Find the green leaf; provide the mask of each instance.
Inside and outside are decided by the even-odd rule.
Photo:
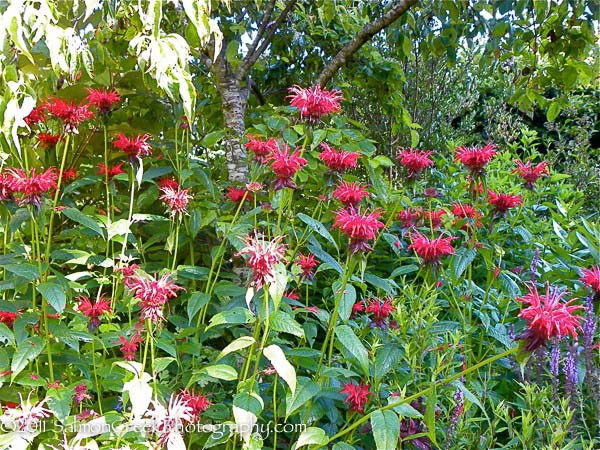
[[[296,388],[296,371],[286,358],[285,355],[280,347],[276,345],[271,345],[263,349],[264,355],[271,363],[279,375],[288,385],[293,395]]]
[[[339,311],[339,316],[340,320],[344,322],[349,319],[352,311],[352,308],[356,302],[357,294],[356,296],[356,291],[353,285],[347,284],[345,288],[344,292],[340,300]],[[333,285],[333,293],[338,292],[341,288],[341,282],[337,281]]]
[[[243,336],[233,341],[224,348],[217,357],[217,360],[221,359],[228,354],[238,350],[246,348],[252,345],[255,341],[254,337],[248,336]]]
[[[307,215],[302,213],[298,213],[297,217],[310,227],[309,228],[323,237],[335,247],[338,252],[339,250],[337,244],[329,232],[322,223]]]
[[[39,355],[43,351],[45,344],[41,338],[37,336],[34,336],[23,341],[18,347],[13,357],[11,364],[11,369],[12,373],[11,378],[13,382],[16,377],[27,365],[31,361]]]
[[[430,439],[435,446],[437,446],[436,435],[436,428],[435,424],[436,416],[435,412],[436,408],[437,400],[437,396],[436,389],[434,384],[432,389],[427,396],[426,408],[423,420],[427,427],[427,434]]]
[[[298,385],[294,394],[290,393],[286,396],[286,418],[290,416],[311,399],[318,393],[320,392],[320,387],[318,383],[307,379],[298,380]]]
[[[195,280],[207,280],[208,278],[209,269],[205,267],[192,266],[186,265],[181,265],[177,267],[177,275],[179,278]]]
[[[188,301],[187,306],[187,312],[190,325],[194,318],[201,308],[209,302],[210,298],[209,294],[199,292],[195,292]]]
[[[394,345],[385,345],[377,350],[375,360],[374,375],[376,380],[380,380],[390,372],[393,368],[398,366],[402,354],[398,347]]]
[[[65,290],[63,286],[55,282],[44,282],[37,286],[37,290],[47,301],[50,306],[52,306],[57,313],[62,313],[66,305],[66,294]]]
[[[422,418],[423,416],[422,414],[408,403],[404,403],[394,407],[393,409],[400,417],[413,418]],[[393,404],[393,401],[389,402]]]
[[[373,434],[377,450],[395,450],[397,447],[400,429],[400,422],[398,416],[393,411],[387,410],[386,411],[376,410],[371,415],[371,422]]]
[[[547,118],[548,122],[553,122],[557,118],[560,113],[562,109],[562,105],[558,102],[557,101],[553,101],[550,105],[547,111]]]
[[[411,265],[407,265],[399,267],[393,270],[390,276],[390,278],[394,278],[397,276],[404,275],[410,273],[412,273],[418,271],[418,266],[413,264],[409,264]]]
[[[307,427],[301,434],[298,439],[296,443],[295,449],[308,445],[314,445],[325,446],[328,442],[328,437],[324,430],[320,428],[314,427]]]
[[[273,331],[288,333],[298,337],[304,337],[304,331],[300,324],[296,321],[288,314],[282,311],[277,311],[270,316],[270,324]]]
[[[48,390],[48,399],[47,401],[48,405],[58,420],[63,423],[69,417],[71,410],[73,399],[73,389],[65,388],[60,388],[58,389],[52,388]]]
[[[346,358],[357,361],[364,375],[369,376],[369,363],[368,352],[350,327],[346,325],[340,325],[335,328],[335,334],[341,347],[342,352]]]
[[[452,260],[452,270],[453,278],[456,280],[461,277],[461,276],[469,265],[473,262],[477,254],[477,252],[473,249],[462,248],[457,250],[456,254]]]
[[[228,365],[222,364],[218,364],[203,368],[200,372],[205,373],[211,377],[227,381],[237,380],[238,374],[236,370],[232,367]]]
[[[458,388],[464,395],[467,400],[476,405],[483,411],[484,411],[483,405],[482,405],[477,397],[459,380],[454,380],[451,384]]]
[[[338,443],[336,443],[332,448],[332,450],[355,450],[355,447],[346,443],[340,442]]]
[[[236,307],[229,310],[227,310],[217,314],[211,318],[210,322],[206,330],[219,325],[230,324],[243,324],[252,322],[254,320],[254,316],[252,314],[247,308],[240,307]]]
[[[4,346],[8,346],[13,345],[15,344],[15,340],[14,333],[10,330],[6,324],[0,322],[0,342],[4,344]]]
[[[61,211],[65,216],[72,220],[93,231],[103,238],[104,236],[102,229],[98,223],[80,211],[74,208],[67,208]]]
[[[252,413],[257,416],[262,412],[263,406],[262,400],[255,394],[245,392],[241,392],[236,395],[233,400],[233,405],[241,409]]]
[[[29,281],[33,281],[40,278],[40,275],[37,267],[32,264],[26,263],[20,264],[8,264],[4,265],[4,269],[10,272],[15,274],[20,277],[27,279]]]

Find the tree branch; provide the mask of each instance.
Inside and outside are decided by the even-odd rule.
[[[264,33],[271,18],[271,16],[275,6],[276,0],[271,0],[268,5],[263,17],[262,21],[257,31],[257,33],[253,41],[250,46],[246,56],[244,59],[244,62],[251,58],[255,51]]]
[[[347,60],[375,35],[380,31],[394,22],[412,6],[419,0],[399,0],[389,11],[379,18],[364,26],[358,34],[339,51],[323,69],[316,79],[315,84],[324,87],[327,83],[346,62]]]
[[[272,25],[267,24],[267,30],[265,36],[260,45],[252,55],[248,54],[246,57],[237,74],[239,78],[245,77],[249,72],[252,67],[268,46],[270,43],[275,33],[287,17],[288,13],[293,9],[298,0],[288,0],[284,9]]]

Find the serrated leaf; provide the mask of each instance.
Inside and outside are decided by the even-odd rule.
[[[243,324],[252,322],[254,320],[254,316],[252,314],[248,309],[240,307],[234,307],[236,308],[219,313],[212,317],[209,324],[206,329],[207,330],[211,328],[219,325],[228,324]]]
[[[209,302],[210,298],[208,294],[200,292],[194,292],[188,301],[187,306],[187,312],[188,316],[189,324],[191,324],[194,318],[201,308]]]
[[[462,248],[457,250],[455,255],[452,261],[452,274],[454,279],[456,280],[461,277],[461,276],[467,268],[473,261],[478,253],[472,249]]]
[[[217,357],[217,360],[221,359],[228,354],[238,350],[240,350],[248,347],[255,343],[255,339],[250,336],[242,336],[229,344],[223,349]]]
[[[228,365],[222,364],[218,364],[203,368],[201,371],[214,378],[229,381],[237,380],[238,374],[236,370],[232,367]]]
[[[346,358],[357,361],[364,375],[369,376],[369,363],[368,352],[350,327],[346,325],[340,325],[335,328],[335,335],[341,347],[342,352]]]
[[[304,331],[300,324],[296,321],[288,314],[282,311],[277,311],[270,316],[270,324],[273,331],[288,333],[298,337],[304,337]]]
[[[356,302],[357,294],[356,296],[356,291],[353,285],[347,284],[342,295],[340,300],[339,311],[339,316],[340,320],[344,322],[349,319],[352,311],[352,308]],[[338,292],[341,288],[341,283],[338,281],[333,284],[333,292]]]
[[[98,234],[100,237],[104,238],[104,234],[99,224],[91,218],[86,215],[80,211],[74,208],[67,208],[61,211],[63,215]]]
[[[311,399],[318,393],[320,392],[320,386],[316,382],[306,379],[299,382],[294,395],[290,393],[286,397],[286,417],[290,416]]]
[[[14,380],[19,373],[27,366],[29,362],[36,358],[43,350],[45,346],[45,342],[38,336],[33,336],[21,342],[13,356],[11,364],[11,380]]]
[[[70,414],[73,400],[73,389],[63,388],[55,389],[53,388],[48,390],[48,394],[47,403],[54,415],[59,421],[64,423]]]
[[[307,215],[302,213],[300,213],[296,216],[302,221],[312,230],[324,238],[329,242],[335,247],[338,252],[339,250],[337,244],[329,232],[322,223]]]
[[[4,265],[4,269],[10,272],[15,274],[20,277],[27,279],[29,281],[33,281],[40,278],[40,275],[37,267],[31,264],[27,263],[22,263],[20,264],[10,264]]]
[[[37,290],[43,297],[47,301],[50,306],[52,306],[57,313],[62,313],[66,305],[66,294],[65,290],[63,286],[57,283],[53,282],[44,282],[37,286]]]
[[[280,347],[276,345],[270,345],[263,350],[264,355],[271,363],[279,375],[289,386],[293,395],[296,388],[296,371],[286,358],[285,355]]]
[[[371,415],[371,422],[373,434],[377,450],[395,450],[397,447],[400,430],[400,422],[398,416],[393,411],[387,410],[386,411],[376,410]]]
[[[296,443],[295,449],[301,448],[301,447],[309,445],[318,445],[323,446],[328,443],[328,439],[327,435],[323,429],[315,427],[307,427],[301,434],[298,439]]]

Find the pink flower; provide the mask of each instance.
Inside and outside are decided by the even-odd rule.
[[[293,95],[289,95],[291,105],[297,107],[300,111],[300,116],[305,119],[311,122],[315,122],[319,120],[324,116],[335,112],[339,112],[341,108],[339,102],[343,97],[341,91],[335,90],[329,91],[319,86],[304,88],[294,85],[287,90]]]
[[[456,149],[456,153],[455,160],[461,162],[470,172],[473,177],[481,174],[485,171],[485,167],[497,153],[496,150],[496,145],[492,143],[488,143],[487,145],[481,148],[475,146],[471,147],[461,146]]]
[[[274,186],[275,190],[278,190],[287,187],[295,190],[296,186],[292,179],[296,172],[305,165],[307,164],[307,161],[303,158],[299,156],[299,151],[296,150],[290,154],[289,148],[285,143],[281,147],[272,152],[268,159],[272,162],[270,167],[277,176]]]
[[[39,106],[34,108],[24,120],[29,127],[30,127],[38,123],[43,123],[46,119],[45,113],[47,105],[43,104]]]
[[[544,160],[533,168],[530,160],[528,160],[526,164],[519,160],[515,161],[517,168],[510,173],[518,173],[520,177],[524,180],[525,187],[529,189],[533,189],[535,182],[540,178],[545,175],[549,175],[548,167],[548,163]]]
[[[155,274],[154,278],[146,274],[136,273],[129,277],[126,286],[128,290],[133,292],[134,297],[140,301],[141,312],[140,317],[141,322],[149,318],[154,323],[164,319],[163,312],[163,305],[167,303],[169,299],[176,297],[179,290],[184,290],[184,288],[174,283],[172,279],[173,274],[169,273],[165,274],[157,279]]]
[[[437,211],[431,210],[423,210],[421,218],[425,227],[438,228],[443,224],[441,219],[443,215],[446,215],[446,211],[442,209]]]
[[[246,201],[251,202],[253,199],[253,194],[247,190],[243,188],[236,188],[233,186],[228,187],[229,192],[225,196],[229,198],[233,203],[239,203],[245,200]]]
[[[80,312],[90,319],[89,327],[90,331],[95,330],[100,324],[99,318],[105,313],[110,313],[112,310],[110,305],[111,301],[103,296],[94,303],[87,297],[83,296],[76,299],[79,303],[79,307],[78,308]]]
[[[331,171],[339,173],[343,172],[351,168],[357,168],[357,160],[360,155],[355,152],[349,152],[342,150],[337,150],[326,143],[322,141],[321,145],[322,151],[319,156],[319,157]]]
[[[557,288],[550,289],[549,282],[546,287],[546,295],[540,295],[535,284],[528,285],[529,294],[515,299],[530,306],[519,312],[519,316],[528,322],[528,329],[516,338],[527,341],[526,349],[530,352],[543,345],[553,337],[563,338],[569,334],[576,340],[577,335],[576,330],[581,327],[580,318],[572,314],[575,310],[583,309],[583,306],[570,306],[574,299],[564,303],[559,302],[567,291],[560,292]]]
[[[522,201],[519,195],[514,195],[503,193],[497,193],[492,190],[488,192],[489,203],[494,207],[492,210],[500,215],[504,215],[508,210],[522,204]]]
[[[347,398],[344,401],[344,403],[349,403],[350,410],[358,412],[362,414],[364,413],[364,409],[368,401],[368,397],[372,394],[369,390],[369,384],[363,384],[359,382],[355,385],[353,381],[350,381],[350,383],[342,383],[344,387],[340,392],[341,393],[347,394]]]
[[[65,132],[70,132],[78,134],[78,126],[84,121],[93,117],[94,115],[88,108],[88,104],[77,105],[74,101],[66,102],[58,98],[54,98],[46,102],[44,106],[47,111],[52,115],[60,119],[64,125]]]
[[[406,168],[408,172],[407,174],[409,179],[415,178],[424,170],[428,167],[434,167],[434,162],[428,157],[434,152],[430,151],[423,151],[418,149],[408,148],[401,148],[402,151],[396,156],[402,166]]]
[[[424,235],[418,232],[417,232],[412,235],[412,242],[408,249],[413,249],[418,256],[422,258],[425,264],[439,265],[442,256],[453,254],[455,253],[454,249],[451,244],[455,237],[439,237],[431,240]]]
[[[18,313],[11,312],[7,311],[0,311],[0,323],[4,323],[7,327],[12,329],[14,324],[15,319],[18,317]]]
[[[98,163],[99,170],[96,174],[101,175],[107,174],[108,179],[111,180],[114,176],[125,173],[122,169],[123,163],[120,163],[112,166],[108,166],[108,168],[102,163]]]
[[[83,400],[91,400],[91,396],[87,393],[87,386],[85,382],[80,384],[79,384],[74,387],[74,391],[73,402],[75,406],[79,405]]]
[[[373,319],[370,327],[378,327],[382,329],[386,329],[386,319],[397,309],[393,306],[391,298],[386,298],[383,302],[379,298],[369,299],[367,301],[366,312],[373,315]]]
[[[261,140],[258,136],[247,135],[249,141],[245,144],[246,148],[254,153],[254,157],[257,162],[262,163],[267,162],[272,152],[278,150],[278,145],[276,139],[270,138],[265,141]]]
[[[312,278],[313,274],[313,269],[320,264],[319,262],[311,252],[307,255],[303,255],[302,253],[298,253],[298,258],[295,263],[297,265],[302,269],[302,276],[306,278]]]
[[[235,256],[239,256],[247,254],[250,255],[247,261],[248,266],[253,270],[253,279],[252,284],[258,290],[265,284],[273,283],[275,280],[274,268],[276,264],[284,259],[286,248],[285,244],[279,244],[284,236],[277,236],[271,241],[266,241],[255,232],[254,236],[249,236],[244,239],[246,246]]]
[[[111,112],[113,105],[121,100],[120,96],[114,89],[110,90],[98,90],[89,88],[88,90],[89,94],[87,98],[89,104],[97,106],[98,112],[103,114],[107,114]]]
[[[417,209],[409,208],[411,209],[404,210],[399,213],[398,218],[402,223],[404,228],[415,228],[421,218],[423,212],[421,209]]]
[[[37,133],[37,137],[41,147],[44,149],[50,149],[55,147],[59,140],[62,140],[62,136],[58,134],[56,135],[45,133]]]
[[[117,137],[118,139],[113,142],[113,146],[121,150],[132,158],[139,158],[145,156],[151,155],[152,151],[150,144],[146,142],[152,137],[148,134],[140,135],[134,138],[129,138],[121,133],[117,133]]]
[[[188,214],[186,208],[193,196],[189,192],[190,189],[184,189],[178,188],[176,189],[167,186],[159,188],[162,194],[158,198],[169,206],[170,212],[172,218],[179,214],[180,215]]]
[[[23,195],[19,202],[19,206],[29,203],[39,208],[41,207],[41,195],[52,189],[56,189],[58,176],[56,168],[51,167],[44,172],[36,175],[35,169],[31,169],[29,177],[23,169],[8,169],[8,185],[12,191]]]
[[[158,183],[159,189],[163,188],[168,187],[175,190],[179,188],[180,187],[179,183],[175,178],[171,177],[161,177],[163,178],[159,178]]]
[[[466,222],[462,225],[461,229],[467,229],[474,226],[478,228],[482,226],[481,218],[481,214],[471,205],[467,203],[462,204],[460,203],[454,203],[451,212],[456,218],[453,225],[455,225],[461,221]],[[467,222],[466,219],[474,219]]]
[[[181,394],[182,401],[186,403],[190,407],[192,411],[190,417],[190,422],[194,423],[199,421],[201,413],[207,410],[212,403],[208,400],[208,396],[205,396],[200,394],[196,394],[192,391],[184,390]]]
[[[331,229],[338,228],[350,238],[349,248],[355,253],[359,251],[367,252],[373,250],[367,241],[375,239],[380,228],[385,228],[384,224],[378,220],[381,215],[380,211],[374,211],[361,216],[360,212],[353,209],[348,210],[342,209],[337,212],[335,220]]]
[[[17,445],[14,438],[12,441],[14,448],[27,448],[26,443],[31,443],[32,439],[42,430],[39,426],[41,420],[52,416],[52,411],[42,406],[48,399],[44,399],[36,403],[30,403],[31,391],[25,401],[19,391],[20,405],[12,407],[7,407],[0,419],[5,430],[11,430],[16,432],[16,439],[24,441],[21,445]]]
[[[360,300],[362,301],[357,301],[353,306],[352,308],[350,317],[351,319],[356,317],[356,315],[365,311],[365,305],[364,301]]]
[[[113,344],[120,344],[121,348],[120,349],[122,353],[125,360],[131,361],[135,360],[136,353],[138,349],[138,344],[144,341],[140,334],[136,333],[128,340],[123,336],[119,336],[119,341],[113,342]]]
[[[342,181],[336,188],[333,193],[333,197],[343,203],[347,207],[352,207],[356,208],[361,202],[363,198],[368,198],[371,194],[366,191],[363,183],[357,182],[350,182]]]
[[[582,275],[580,279],[585,285],[591,287],[598,295],[600,292],[600,268],[597,264],[589,269],[582,269]]]

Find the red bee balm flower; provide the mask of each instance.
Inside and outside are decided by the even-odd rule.
[[[451,212],[456,218],[453,225],[455,225],[460,221],[465,220],[466,224],[465,222],[460,229],[466,229],[470,227],[474,226],[478,228],[482,226],[481,220],[481,214],[471,205],[467,203],[463,204],[458,203],[454,203]],[[466,219],[475,219],[467,222]]]
[[[375,298],[373,299],[369,299],[365,302],[367,302],[366,312],[373,314],[373,319],[370,326],[373,328],[378,327],[382,329],[386,329],[386,320],[390,315],[396,308],[392,304],[392,298],[386,298],[382,303],[379,299]]]
[[[196,394],[192,391],[183,390],[181,394],[182,400],[192,409],[191,418],[190,422],[194,423],[199,421],[201,413],[207,410],[212,403],[208,400],[208,396],[204,396],[200,394]]]
[[[421,257],[426,264],[438,265],[441,261],[441,257],[447,255],[454,254],[454,249],[451,244],[455,237],[439,237],[431,240],[424,235],[418,232],[416,232],[412,237],[412,242],[408,249],[413,249],[418,256]]]
[[[409,208],[411,209],[404,210],[399,213],[398,218],[402,223],[404,228],[415,228],[420,220],[423,213],[422,209],[415,209]]]
[[[300,117],[312,122],[320,120],[324,116],[341,110],[339,101],[343,98],[341,91],[335,90],[329,91],[319,86],[315,86],[308,88],[302,88],[296,85],[289,88],[288,91],[293,95],[289,95],[291,105],[297,107],[300,111]]]
[[[481,174],[485,171],[485,167],[497,153],[495,144],[490,143],[482,148],[461,146],[456,149],[456,153],[455,160],[460,162],[470,171],[472,176],[476,176]]]
[[[372,394],[369,390],[369,385],[360,383],[360,382],[355,385],[353,381],[349,383],[342,383],[344,387],[339,393],[347,394],[347,397],[344,401],[344,403],[348,403],[350,410],[358,412],[362,414],[364,411],[365,406],[368,401],[368,396]]]
[[[140,318],[141,321],[148,319],[155,323],[159,320],[164,319],[163,312],[163,305],[167,303],[170,298],[177,297],[177,290],[184,290],[184,288],[174,283],[172,279],[173,274],[168,273],[157,279],[156,276],[151,277],[146,274],[140,274],[136,273],[128,277],[127,288],[134,293],[134,297],[140,300],[141,313]]]
[[[303,272],[302,276],[306,278],[312,278],[313,274],[313,269],[319,265],[319,261],[315,257],[314,255],[310,253],[306,256],[300,253],[299,252],[298,258],[295,263],[297,265],[301,268]]]
[[[582,269],[582,276],[580,279],[585,285],[591,287],[598,295],[600,292],[600,266],[593,266],[589,269]]]
[[[446,211],[442,209],[437,211],[431,210],[426,210],[422,212],[421,218],[425,227],[438,228],[441,226],[442,221],[441,219],[443,215],[446,215]]]
[[[293,189],[297,188],[292,179],[292,178],[298,170],[308,163],[304,158],[299,156],[299,151],[297,150],[290,154],[288,145],[283,144],[281,148],[274,150],[269,157],[272,162],[270,166],[277,176],[274,186],[275,190],[278,190],[287,187]]]
[[[120,163],[113,166],[108,166],[108,171],[107,168],[103,163],[98,163],[99,170],[96,174],[101,175],[107,174],[108,179],[111,180],[114,176],[125,173],[122,169],[122,167],[123,163]]]
[[[0,323],[3,323],[8,327],[12,329],[15,320],[18,316],[18,313],[11,312],[7,311],[0,311]]]
[[[360,155],[355,152],[349,152],[342,150],[337,150],[326,143],[322,142],[321,145],[322,151],[319,157],[331,171],[339,173],[348,170],[348,169],[357,167],[357,160]]]
[[[24,120],[29,127],[30,127],[38,123],[43,123],[46,119],[45,112],[46,108],[45,104],[43,104],[34,108]]]
[[[402,151],[396,156],[402,166],[406,168],[408,172],[408,178],[414,178],[418,176],[420,172],[421,172],[428,167],[434,167],[434,162],[429,157],[432,153],[432,151],[422,151],[418,149],[408,148],[401,148]]]
[[[41,195],[52,189],[56,189],[58,176],[56,169],[52,166],[44,172],[36,175],[35,169],[31,169],[29,178],[23,169],[8,169],[8,185],[12,191],[24,195],[19,202],[19,206],[29,203],[39,208],[41,205]]]
[[[129,341],[123,336],[119,336],[119,341],[113,342],[113,344],[121,344],[121,351],[125,360],[132,361],[135,359],[136,353],[138,349],[138,344],[145,340],[137,333],[131,337]]]
[[[73,401],[74,405],[78,405],[84,400],[91,400],[91,396],[87,393],[87,386],[85,382],[75,386],[74,389]]]
[[[528,160],[526,164],[519,160],[515,161],[517,168],[510,173],[518,173],[520,177],[524,180],[525,187],[529,189],[533,189],[535,182],[540,178],[545,175],[549,175],[548,164],[545,160],[534,167],[533,168],[530,160]]]
[[[100,324],[99,317],[105,313],[109,313],[112,311],[110,305],[110,300],[103,297],[99,299],[94,303],[87,297],[83,296],[76,299],[79,303],[79,311],[90,319],[89,323],[89,327],[90,331],[95,330]]]
[[[89,94],[87,99],[91,105],[95,105],[100,113],[107,114],[111,112],[113,105],[121,100],[120,96],[114,89],[109,91],[107,90],[102,90],[88,89]]]
[[[41,147],[45,149],[50,149],[54,147],[55,147],[59,140],[62,140],[62,137],[59,135],[54,135],[46,133],[38,133],[37,137]]]
[[[225,196],[229,198],[233,203],[239,203],[244,200],[249,202],[253,200],[253,194],[247,190],[243,188],[236,188],[231,186],[228,188],[229,192]]]
[[[580,318],[573,315],[573,312],[583,308],[583,306],[569,306],[575,300],[571,300],[565,303],[560,302],[561,298],[566,294],[566,291],[559,292],[558,288],[551,289],[549,283],[546,285],[546,295],[540,295],[535,284],[527,285],[529,292],[526,296],[516,298],[516,300],[530,305],[520,312],[518,316],[528,321],[528,329],[515,339],[527,340],[526,350],[531,352],[537,348],[542,346],[553,337],[564,337],[570,334],[575,340],[577,336],[576,329],[581,327]]]
[[[249,141],[245,144],[246,148],[254,153],[254,157],[257,162],[263,163],[267,162],[269,157],[273,151],[277,151],[278,147],[277,141],[273,138],[270,138],[263,142],[258,136],[247,135]]]
[[[500,215],[504,215],[508,210],[522,204],[522,201],[519,195],[513,195],[502,193],[496,193],[491,189],[488,194],[489,203],[494,207],[494,211]]]
[[[360,212],[353,209],[347,210],[343,209],[338,211],[332,229],[338,228],[350,238],[349,248],[355,253],[359,251],[367,252],[373,250],[368,243],[369,240],[375,239],[379,229],[386,227],[383,223],[377,220],[381,216],[381,212],[375,211],[361,215]]]
[[[123,133],[119,133],[116,135],[118,139],[113,142],[113,147],[120,149],[132,158],[151,155],[152,151],[151,147],[146,141],[152,137],[148,134],[140,135],[134,138],[127,138]]]
[[[55,98],[46,102],[44,106],[47,111],[52,115],[63,121],[65,132],[70,132],[78,134],[77,127],[84,121],[93,117],[95,115],[88,108],[88,104],[77,105],[74,101],[66,102],[60,99]]]
[[[253,270],[253,278],[252,285],[259,289],[265,284],[275,282],[274,265],[284,259],[286,246],[280,243],[284,236],[277,236],[271,241],[266,241],[260,236],[256,234],[253,236],[248,236],[244,241],[246,245],[236,256],[247,254],[250,255],[247,262],[248,266]]]
[[[162,193],[158,198],[169,206],[171,217],[174,217],[179,214],[187,214],[186,208],[189,202],[194,197],[189,193],[189,189],[184,189],[178,188],[176,189],[167,186],[159,188]]]
[[[159,189],[166,187],[170,187],[172,189],[178,189],[180,185],[176,179],[171,177],[163,177],[158,180],[158,183]]]
[[[359,182],[349,183],[351,182],[342,181],[333,192],[333,197],[346,205],[344,206],[356,208],[361,202],[363,198],[367,198],[371,195],[364,188],[363,184]]]

